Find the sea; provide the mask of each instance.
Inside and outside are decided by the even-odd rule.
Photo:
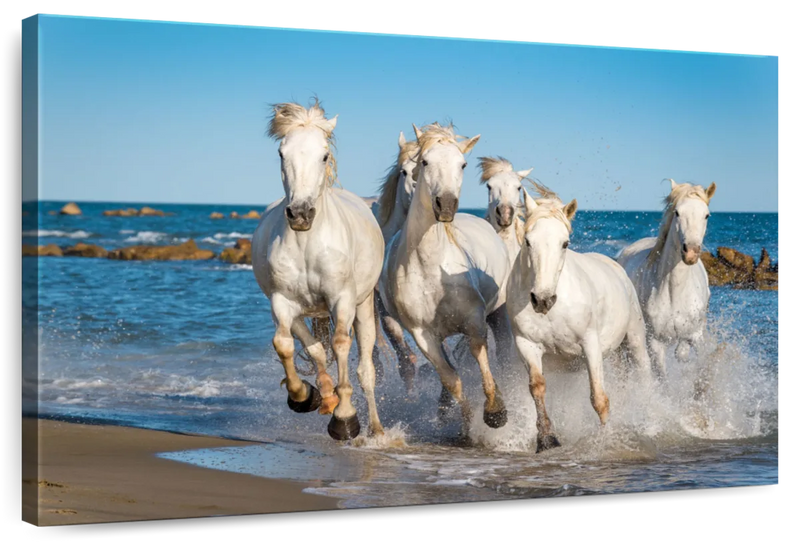
[[[508,425],[494,431],[481,422],[482,390],[477,364],[452,338],[449,342],[475,416],[468,441],[459,437],[459,422],[441,423],[436,414],[441,383],[422,355],[414,391],[406,392],[391,351],[384,349],[376,402],[387,434],[338,444],[327,436],[328,416],[294,413],[287,407],[282,370],[271,344],[274,329],[267,297],[259,290],[250,265],[231,265],[220,261],[142,262],[70,257],[23,257],[23,342],[30,357],[23,366],[23,412],[41,417],[114,424],[186,433],[198,433],[252,441],[256,445],[165,453],[162,457],[210,468],[308,482],[305,491],[337,498],[348,508],[773,484],[778,482],[778,291],[752,291],[712,286],[706,346],[687,363],[681,364],[669,353],[667,387],[656,392],[640,388],[610,361],[606,361],[606,386],[611,405],[609,424],[601,428],[590,403],[586,371],[548,374],[547,409],[563,447],[536,454],[535,411],[522,365],[491,361],[509,412]],[[143,206],[139,203],[78,202],[82,216],[53,215],[65,202],[41,202],[23,205],[23,244],[98,244],[108,249],[140,244],[175,244],[190,240],[217,253],[252,234],[258,221],[226,218],[233,211],[244,213],[264,206],[150,205],[172,214],[164,217],[105,217],[102,210]],[[657,232],[660,212],[579,211],[573,225],[572,249],[615,256],[627,244]],[[778,214],[713,212],[705,240],[706,249],[729,246],[756,257],[765,247],[774,262],[778,260]],[[350,365],[355,404],[366,430],[366,405],[357,383],[354,346]],[[700,366],[709,367],[709,384],[705,395],[697,396],[695,387]],[[226,219],[209,219],[213,211],[224,213]],[[298,358],[297,367],[305,373],[308,363]],[[461,210],[483,217],[485,209]]]

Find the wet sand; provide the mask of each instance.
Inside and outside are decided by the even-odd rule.
[[[35,425],[39,427],[39,473],[23,473],[23,497],[38,497],[38,525],[53,525],[249,514],[337,509],[337,500],[301,492],[305,484],[203,468],[156,457],[157,453],[190,449],[248,445],[253,443],[204,436],[190,435],[106,425],[92,425],[26,418],[23,422],[24,434],[35,437]],[[35,499],[23,504],[23,519],[36,523]]]

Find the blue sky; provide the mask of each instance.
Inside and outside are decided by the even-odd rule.
[[[463,207],[485,206],[486,190],[478,184],[477,157],[498,154],[510,159],[518,170],[534,167],[532,175],[584,209],[656,210],[669,185],[665,178],[719,186],[711,208],[720,211],[778,211],[778,58],[339,33],[45,16],[39,18],[40,130],[40,199],[51,200],[265,204],[282,197],[277,144],[264,136],[270,103],[294,100],[305,103],[316,93],[330,115],[340,114],[336,130],[340,181],[344,187],[364,196],[375,194],[378,181],[394,158],[399,130],[410,136],[412,125],[452,119],[461,135],[483,134],[470,157],[461,197]]]

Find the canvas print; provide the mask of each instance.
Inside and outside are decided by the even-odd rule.
[[[775,484],[778,480],[778,372],[777,57],[772,57],[309,31],[39,15],[23,21],[23,231],[23,519],[45,525],[394,506]]]

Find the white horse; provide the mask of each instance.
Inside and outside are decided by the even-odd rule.
[[[472,215],[456,213],[466,161],[464,157],[478,141],[479,136],[460,140],[450,127],[432,124],[421,130],[414,126],[419,148],[414,176],[418,181],[406,222],[388,246],[380,283],[381,297],[389,312],[411,333],[420,349],[435,367],[446,392],[460,404],[465,435],[469,428],[471,413],[460,379],[445,355],[443,343],[448,336],[461,333],[469,338],[470,350],[480,366],[485,396],[484,421],[491,427],[500,427],[507,422],[506,410],[490,369],[487,346],[487,317],[502,307],[509,266],[504,244],[487,222]],[[449,400],[444,394],[440,402]]]
[[[671,179],[671,190],[666,199],[658,237],[643,238],[621,251],[617,259],[627,272],[636,288],[648,329],[648,343],[651,355],[661,375],[665,376],[665,354],[667,345],[677,341],[676,355],[679,360],[687,361],[691,348],[698,345],[704,334],[710,293],[707,274],[700,258],[709,215],[709,203],[717,188],[714,182],[706,189],[699,185],[677,184]]]
[[[351,400],[352,390],[348,373],[348,356],[351,346],[351,327],[355,328],[359,354],[358,377],[368,403],[370,432],[377,435],[383,432],[377,411],[374,393],[375,377],[372,352],[376,337],[373,301],[375,285],[380,275],[384,246],[380,229],[368,207],[361,198],[345,190],[331,187],[337,177],[333,152],[333,133],[337,118],[326,119],[324,110],[316,103],[307,109],[295,103],[275,104],[268,134],[280,142],[281,175],[286,197],[268,207],[255,232],[252,241],[253,270],[259,285],[269,299],[276,328],[273,344],[285,370],[289,407],[298,412],[309,412],[319,408],[321,414],[334,413],[327,429],[332,438],[343,440],[358,436],[360,429],[357,414]],[[335,389],[326,369],[326,348],[307,328],[304,317],[334,319],[333,348],[338,367],[338,383]],[[293,336],[300,340],[316,364],[318,389],[298,377],[295,367]]]
[[[384,240],[387,245],[401,229],[407,217],[416,184],[412,173],[416,163],[414,159],[420,149],[416,141],[407,142],[401,131],[398,140],[399,151],[396,162],[389,170],[381,185],[379,198],[373,206],[373,212],[377,219],[382,231]],[[376,312],[397,355],[399,372],[410,392],[416,372],[416,356],[406,342],[402,326],[394,318],[389,315],[378,294],[375,298]]]
[[[580,254],[568,249],[572,220],[578,207],[575,199],[565,206],[556,194],[537,184],[541,198],[534,201],[524,190],[526,212],[525,245],[519,253],[511,271],[507,292],[507,305],[518,351],[530,374],[529,386],[537,411],[537,452],[559,446],[545,407],[545,380],[542,370],[544,364],[570,368],[576,359],[584,359],[588,370],[591,402],[603,425],[608,419],[609,401],[604,389],[603,357],[618,349],[625,341],[644,379],[649,381],[651,369],[646,347],[644,323],[634,287],[621,266],[606,256],[594,253]]]
[[[522,181],[529,175],[533,168],[521,171],[514,171],[512,164],[502,157],[479,157],[479,165],[481,172],[480,183],[486,185],[488,192],[488,202],[486,218],[500,237],[506,248],[511,268],[524,242],[524,221],[520,218]],[[500,335],[495,335],[495,344],[497,357],[501,365],[511,363],[514,355],[513,337],[506,310],[492,315],[489,320],[499,320],[499,322],[490,322],[494,331],[500,331]]]

